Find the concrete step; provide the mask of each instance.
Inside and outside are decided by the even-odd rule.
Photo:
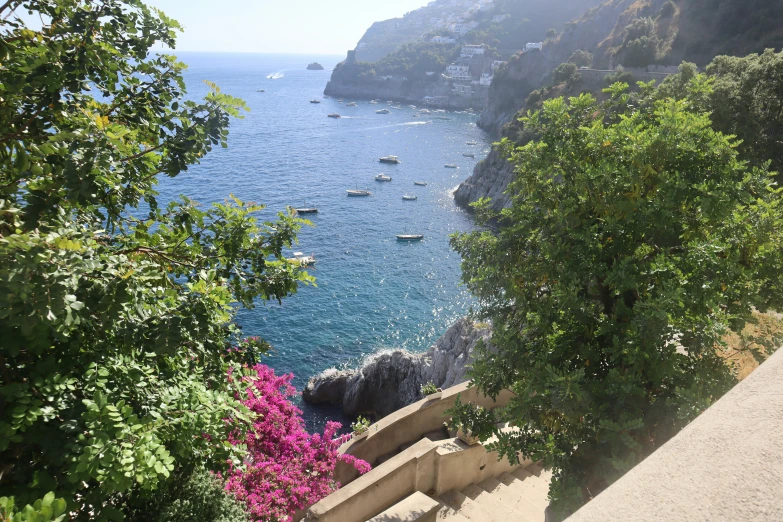
[[[440,500],[471,522],[497,522],[495,517],[478,504],[459,491],[454,490],[440,495]]]
[[[496,521],[517,520],[521,517],[514,512],[514,508],[506,504],[498,497],[495,496],[474,484],[463,489],[461,492],[474,502],[480,505],[486,511],[492,515]]]
[[[505,486],[519,499],[514,506],[514,510],[524,515],[524,519],[533,522],[544,521],[545,517],[545,511],[548,506],[548,491],[538,487],[531,486],[531,483],[526,484],[526,481],[522,481],[515,477],[509,474],[504,474],[497,479]]]
[[[507,486],[516,488],[521,494],[523,499],[537,507],[544,509],[548,506],[549,483],[538,477],[529,473],[524,470],[518,469],[509,474],[519,482],[508,483],[503,481]]]
[[[454,509],[447,505],[442,505],[441,509],[437,512],[436,517],[436,522],[469,522],[469,519],[466,518]]]
[[[522,482],[510,475],[505,474],[495,479],[488,479],[479,484],[482,488],[487,490],[492,489],[491,493],[501,499],[504,504],[511,506],[517,518],[513,520],[520,522],[545,522],[545,506],[541,506],[530,502],[526,499],[525,490],[521,486]]]
[[[546,470],[537,464],[533,464],[525,468],[525,470],[543,481],[548,484],[551,482],[552,477],[552,473],[550,470]]]
[[[420,492],[415,492],[382,513],[368,520],[368,522],[435,522],[438,511],[441,507],[440,503],[424,494]]]

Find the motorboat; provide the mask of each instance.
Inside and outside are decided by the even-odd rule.
[[[379,158],[380,163],[395,164],[399,164],[400,162],[397,156],[389,155],[390,156],[386,156]]]
[[[357,103],[355,102],[350,102],[346,104],[345,103],[345,107],[356,107],[357,105]]]
[[[471,153],[463,153],[463,156],[469,158],[475,158],[475,154]]]
[[[405,201],[413,201],[417,200],[417,196],[413,195],[403,195],[402,198]]]
[[[458,167],[457,165],[453,164],[447,164],[446,163],[445,168],[457,169]]]
[[[256,91],[260,93],[265,93],[265,90],[264,89],[260,89]]]
[[[299,214],[313,214],[318,213],[318,209],[313,207],[306,207],[302,208],[295,208],[295,211]]]
[[[427,186],[427,182],[421,181],[414,181],[414,185],[419,186]]]
[[[419,241],[423,239],[425,235],[421,234],[398,234],[400,235],[396,235],[397,240],[400,241],[405,241],[409,242],[414,241]]]
[[[376,111],[376,114],[390,114],[390,111],[387,109],[381,109]]]
[[[367,197],[372,195],[371,191],[365,190],[360,190],[357,189],[353,190],[346,190],[348,197]]]
[[[474,146],[479,144],[478,143],[478,142],[473,141],[469,141],[465,143],[468,145]]]
[[[333,114],[328,114],[329,119],[330,118],[333,118],[337,119],[341,118],[341,115],[337,113],[331,113]]]
[[[288,259],[288,262],[304,267],[311,266],[315,265],[316,259],[314,254],[307,256],[301,252],[294,252],[294,257]]]
[[[420,112],[422,114],[431,114],[431,111],[427,109],[421,109]]]
[[[372,100],[368,103],[373,104],[378,104],[378,101],[376,100]]]
[[[320,100],[314,99],[309,101],[311,102],[309,103],[314,104],[320,104],[321,102]]]
[[[391,182],[392,178],[383,174],[378,174],[374,179],[379,182]]]

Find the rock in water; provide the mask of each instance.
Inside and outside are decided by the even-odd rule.
[[[307,66],[307,70],[324,70],[324,68],[321,64],[317,62],[313,62]]]
[[[327,403],[341,405],[346,415],[371,414],[382,417],[422,398],[420,391],[421,385],[431,381],[443,389],[466,381],[466,371],[477,343],[481,340],[489,341],[490,331],[488,327],[476,324],[466,318],[461,318],[426,353],[414,354],[404,350],[386,350],[367,357],[360,368],[352,370],[327,370],[310,379],[303,393],[303,399],[310,404]]]

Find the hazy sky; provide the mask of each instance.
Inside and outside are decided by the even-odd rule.
[[[427,4],[429,0],[146,0],[147,4],[161,9],[184,26],[185,32],[179,36],[177,49],[183,51],[223,51],[307,54],[343,54],[349,49],[353,49],[365,31],[373,22],[400,16],[407,12]]]

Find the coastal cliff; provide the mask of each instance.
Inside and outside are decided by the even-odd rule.
[[[420,387],[431,381],[442,389],[466,381],[466,372],[477,344],[489,341],[490,331],[488,327],[477,324],[466,318],[458,320],[426,353],[414,354],[404,350],[388,350],[369,356],[358,369],[346,370],[329,369],[310,379],[302,395],[306,403],[317,404],[327,403],[341,405],[346,415],[371,414],[382,417],[422,398]]]
[[[470,204],[486,197],[491,199],[491,207],[497,212],[510,205],[510,198],[505,192],[513,177],[513,166],[505,158],[497,147],[493,147],[487,157],[475,166],[472,175],[461,184],[454,193],[455,203],[465,209],[470,211]]]

